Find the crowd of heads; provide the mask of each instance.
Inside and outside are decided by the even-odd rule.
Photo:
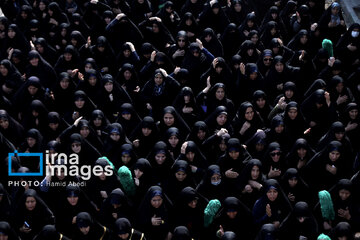
[[[210,0],[182,0],[178,1],[152,0],[3,0],[0,5],[4,14],[0,19],[0,239],[46,240],[65,239],[143,239],[158,240],[245,239],[249,240],[316,239],[351,240],[360,239],[360,114],[360,24],[345,24],[340,3],[321,0]],[[25,156],[21,153],[42,153],[54,161],[42,165],[36,156]],[[89,170],[91,174],[70,174],[69,167]],[[43,176],[28,176],[42,168],[46,169]],[[76,164],[70,164],[64,156],[76,156]]]

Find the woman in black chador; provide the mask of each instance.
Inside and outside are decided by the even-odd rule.
[[[239,189],[241,192],[241,196],[240,200],[249,208],[252,208],[256,200],[260,198],[262,194],[263,186],[265,179],[266,181],[266,177],[263,171],[263,166],[260,160],[256,159],[253,159],[248,162],[243,170],[240,175],[239,182]]]
[[[227,195],[227,191],[225,187],[225,182],[219,166],[217,165],[210,165],[207,169],[206,173],[203,179],[199,184],[196,189],[197,192],[209,200],[216,199],[220,200],[222,202],[225,198]]]
[[[336,45],[335,50],[336,55],[344,64],[348,68],[354,64],[357,59],[359,59],[360,43],[359,30],[360,32],[360,25],[357,23],[353,23],[343,35],[340,39]]]
[[[110,239],[110,231],[107,227],[103,226],[94,219],[89,213],[85,212],[80,212],[76,217],[76,223],[75,223],[77,227],[73,239],[84,240],[95,240],[99,239],[106,240]]]
[[[265,180],[264,192],[263,196],[257,200],[253,208],[253,216],[256,224],[260,226],[266,223],[273,223],[277,229],[290,212],[292,208],[288,200],[279,184],[276,180],[272,179]]]
[[[179,195],[182,190],[186,187],[195,187],[195,182],[192,171],[190,166],[186,161],[182,160],[177,160],[172,167],[171,170],[169,177],[163,188],[165,192],[171,201],[175,202]]]
[[[268,178],[271,178],[279,180],[284,174],[286,169],[285,156],[284,151],[283,153],[282,146],[277,142],[271,142],[268,146],[268,147],[264,155],[263,161],[264,167],[264,172]]]
[[[182,136],[187,136],[190,131],[190,129],[188,125],[181,116],[176,110],[173,106],[168,106],[163,109],[163,114],[158,124],[158,125],[160,136],[164,138],[168,129],[174,127],[178,128],[181,132]]]
[[[138,210],[136,217],[136,225],[138,229],[142,231],[146,235],[147,239],[154,240],[162,240],[166,238],[169,234],[171,225],[170,218],[171,204],[168,200],[161,187],[157,186],[150,187],[143,200]]]
[[[316,239],[317,235],[319,234],[317,221],[311,212],[307,203],[302,201],[296,203],[293,209],[288,217],[284,221],[281,225],[280,228],[281,239],[301,239],[301,236],[310,239]]]
[[[224,180],[228,188],[228,190],[233,196],[237,196],[239,193],[239,189],[237,189],[237,184],[239,180],[239,176],[248,162],[251,160],[251,156],[247,151],[240,143],[240,141],[236,138],[231,138],[227,143],[227,148],[226,152],[223,156],[219,158],[218,163],[224,176]]]
[[[0,91],[3,95],[9,99],[11,99],[11,98],[19,88],[23,82],[23,80],[20,73],[16,67],[7,59],[3,59],[0,63],[0,68],[2,69],[0,72],[0,84],[2,87]]]
[[[246,206],[238,199],[235,197],[227,197],[224,201],[222,210],[214,220],[212,229],[216,231],[220,229],[224,232],[230,231],[234,232],[237,236],[241,236],[245,239],[253,239],[254,235],[254,223],[252,215],[250,209]],[[212,233],[215,235],[215,232]]]
[[[199,238],[204,234],[203,230],[204,222],[203,224],[204,219],[203,214],[204,216],[204,210],[208,201],[200,195],[191,187],[184,187],[179,194],[175,202],[175,209],[174,216],[176,216],[174,220],[175,226],[186,226],[190,232],[191,236]]]
[[[127,218],[120,218],[116,220],[114,229],[113,230],[113,240],[146,240],[146,238],[145,234],[133,228],[130,222]]]
[[[153,180],[152,178],[153,185],[163,186],[167,182],[170,175],[171,167],[174,163],[174,159],[171,155],[166,145],[167,144],[162,141],[160,141],[156,143],[152,149],[147,158],[151,164],[153,171]]]
[[[178,160],[184,160],[188,162],[195,176],[196,181],[198,184],[203,177],[207,167],[208,167],[208,163],[205,157],[195,143],[195,142],[191,141],[187,141],[182,145],[181,149],[180,154],[177,159]]]
[[[191,88],[189,87],[183,87],[175,99],[173,105],[174,107],[180,115],[189,126],[192,126],[200,117],[201,112],[199,107],[197,103],[193,92]]]
[[[242,142],[245,142],[255,135],[258,129],[262,129],[264,125],[262,120],[259,115],[255,110],[253,106],[250,102],[243,102],[240,106],[236,115],[233,121],[234,132],[234,136],[239,138]]]
[[[331,141],[323,150],[314,155],[314,156],[307,164],[304,169],[303,176],[306,182],[311,183],[313,191],[325,190],[329,189],[338,182],[338,180],[351,176],[351,168],[353,163],[351,159],[346,159],[344,149],[342,144],[338,141]]]
[[[16,209],[15,216],[16,222],[14,226],[19,232],[21,239],[29,240],[33,239],[34,236],[40,232],[43,227],[48,224],[54,224],[54,216],[52,212],[41,198],[39,197],[34,189],[27,189],[23,194],[19,201],[19,203]]]
[[[289,152],[286,156],[285,160],[288,168],[294,168],[301,172],[303,171],[303,168],[310,160],[315,154],[315,152],[309,144],[306,139],[302,138],[300,138],[296,140],[296,141]]]
[[[165,70],[161,69],[157,69],[154,75],[154,79],[149,80],[144,86],[141,92],[142,101],[146,104],[146,108],[155,120],[159,120],[160,118],[161,112],[168,103],[173,102],[180,89],[179,83],[173,78],[167,74]]]
[[[102,205],[100,212],[99,220],[103,225],[107,226],[112,230],[116,229],[116,220],[120,218],[124,218],[133,219],[132,211],[134,211],[133,207],[131,202],[120,188],[115,188],[110,194],[107,199],[105,199]]]
[[[313,199],[312,198],[310,194],[309,195],[310,190],[309,186],[306,184],[300,175],[297,169],[293,168],[288,168],[285,173],[284,173],[280,183],[282,187],[284,192],[292,205],[293,207],[297,202],[301,201],[304,201],[310,204],[311,204]]]
[[[66,190],[60,199],[52,199],[58,203],[55,210],[56,218],[56,228],[67,236],[73,238],[73,235],[76,229],[75,223],[77,214],[85,211],[93,214],[96,210],[95,206],[88,198],[88,197],[78,186],[69,184],[66,188]]]
[[[143,119],[132,132],[129,138],[132,141],[135,153],[136,152],[137,157],[147,157],[150,152],[155,144],[159,139],[160,138],[158,129],[155,122],[153,118],[149,116],[147,116],[143,118]]]

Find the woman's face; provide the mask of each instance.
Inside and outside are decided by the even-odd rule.
[[[123,113],[121,114],[122,118],[126,120],[126,121],[130,121],[131,119],[131,113],[125,112],[127,113]]]
[[[270,188],[272,189],[268,190],[266,194],[268,199],[272,202],[276,200],[278,196],[278,191],[276,189]]]
[[[36,205],[36,199],[34,197],[30,196],[28,197],[27,197],[25,202],[25,206],[28,211],[31,211],[35,209]]]
[[[148,128],[142,128],[142,134],[146,137],[150,135],[152,131],[152,129]]]
[[[301,148],[297,150],[297,152],[298,156],[302,159],[306,156],[307,150],[303,148]]]
[[[44,11],[46,7],[47,6],[43,3],[45,2],[40,2],[39,5],[39,9],[40,11]]]
[[[189,104],[190,102],[190,96],[188,95],[184,95],[184,102],[185,104]]]
[[[206,42],[210,42],[212,40],[212,36],[210,35],[206,35],[204,39],[205,39]]]
[[[187,176],[187,174],[186,173],[182,171],[179,171],[175,173],[175,176],[177,180],[181,182],[184,181]]]
[[[284,64],[280,62],[277,62],[275,65],[275,70],[280,73],[283,72],[284,68]]]
[[[77,205],[79,198],[74,196],[70,196],[72,197],[67,197],[67,200],[71,206],[73,206]]]
[[[257,78],[258,74],[257,72],[252,72],[251,74],[250,72],[249,79],[251,80],[255,80]]]
[[[127,71],[124,71],[124,76],[125,80],[130,80],[132,75],[132,74],[129,70],[125,70]]]
[[[80,153],[81,149],[81,144],[76,142],[75,142],[71,144],[71,148],[73,152],[77,154]]]
[[[299,180],[295,177],[291,178],[288,180],[289,187],[290,186],[292,188],[293,188],[297,185],[298,181]]]
[[[192,21],[190,18],[188,19],[186,19],[185,23],[187,26],[191,26],[193,22]]]
[[[77,40],[74,38],[73,37],[70,41],[73,46],[76,47],[77,45]]]
[[[131,157],[130,154],[126,153],[124,153],[123,155],[122,153],[121,160],[124,165],[126,165],[131,161]]]
[[[91,63],[86,63],[84,67],[85,72],[89,72],[92,68],[93,70],[93,67]]]
[[[200,140],[204,140],[206,136],[206,132],[205,131],[200,129],[199,131],[198,129],[197,136]],[[1,126],[1,121],[0,124]]]
[[[250,40],[255,44],[257,43],[259,38],[257,34],[254,34],[251,38]]]
[[[171,147],[175,148],[179,142],[179,138],[178,137],[174,135],[175,136],[170,136],[170,138],[168,140],[171,146]]]
[[[240,3],[236,3],[234,6],[234,10],[237,12],[241,12],[242,8],[241,4]]]
[[[332,162],[336,162],[340,157],[340,152],[336,150],[329,152],[329,158]]]
[[[110,93],[112,92],[113,88],[113,83],[112,82],[108,82],[106,83],[105,83],[104,87],[107,92]]]
[[[69,79],[65,79],[67,78],[63,79],[60,81],[60,87],[64,90],[68,88],[69,86]]]
[[[285,91],[285,96],[287,99],[291,99],[294,95],[294,94],[293,90],[288,89],[288,90]]]
[[[307,35],[303,35],[300,39],[300,43],[304,45],[308,42],[308,38]]]
[[[288,111],[288,115],[291,120],[295,120],[298,114],[298,113],[297,109],[293,108],[292,108]]]
[[[102,119],[101,118],[97,118],[93,120],[93,123],[95,127],[100,127],[102,124]]]
[[[231,219],[235,219],[237,215],[238,212],[236,211],[227,211],[226,213],[229,218]]]
[[[335,135],[335,139],[338,141],[342,141],[345,135],[345,133],[343,132],[336,132]]]
[[[195,155],[195,153],[190,151],[186,153],[186,154],[187,161],[188,159],[191,163],[194,159]]]
[[[270,31],[270,33],[273,37],[277,32],[277,29],[276,28],[272,28]]]
[[[155,160],[158,165],[162,165],[165,161],[166,159],[166,155],[162,153],[157,153],[155,156]]]
[[[339,196],[342,201],[344,201],[348,199],[351,194],[351,193],[350,191],[345,189],[341,189],[339,192]]]
[[[342,83],[338,83],[336,86],[336,90],[339,94],[340,93],[342,92],[344,88],[344,84],[341,82]]]
[[[72,57],[72,54],[70,53],[64,53],[63,56],[64,56],[64,60],[68,62],[71,61]]]
[[[85,103],[86,102],[82,99],[77,99],[75,102],[75,106],[79,109],[83,108]]]
[[[163,198],[160,196],[155,196],[151,199],[151,203],[152,207],[157,208],[158,208],[162,205],[163,201]]]
[[[271,157],[273,162],[279,162],[281,154],[280,150],[275,150],[271,152],[270,151],[270,155]]]
[[[80,131],[80,135],[84,138],[87,138],[89,136],[90,132],[89,128],[87,127],[82,127]]]
[[[245,112],[245,118],[247,121],[251,121],[253,119],[254,115],[254,111],[252,107],[248,107]]]
[[[219,114],[221,115],[217,116],[216,121],[219,126],[221,126],[225,125],[225,124],[227,120],[227,115],[225,114]]]
[[[6,119],[0,119],[0,127],[3,129],[8,129],[9,125],[9,121]]]
[[[97,78],[94,76],[90,76],[88,80],[89,84],[90,84],[90,86],[94,87],[95,86],[97,82]]]
[[[190,202],[188,204],[189,207],[195,209],[197,205],[198,201],[199,200],[195,199]]]
[[[36,143],[36,139],[32,138],[33,137],[29,137],[25,140],[27,140],[27,143],[30,148],[34,147]]]
[[[154,33],[159,33],[160,29],[159,31],[159,25],[155,23],[152,24],[152,29]]]
[[[254,49],[251,48],[247,50],[247,52],[248,56],[252,56],[254,53]]]
[[[110,137],[113,141],[118,142],[120,139],[120,135],[117,133],[112,133],[111,132]]]
[[[218,88],[215,93],[215,95],[216,99],[221,100],[224,98],[225,94],[225,92],[223,88]]]
[[[155,78],[154,80],[156,85],[161,85],[163,82],[163,76],[161,74],[157,74],[156,73]]]
[[[175,118],[174,118],[173,114],[169,113],[165,113],[163,118],[164,122],[167,127],[171,127],[174,123],[175,122]]]
[[[28,85],[28,90],[29,94],[33,96],[37,93],[38,89],[37,87],[30,85],[29,87]]]
[[[279,134],[283,132],[284,130],[284,126],[285,125],[281,124],[276,127],[275,128],[275,132]]]
[[[7,76],[8,72],[8,70],[4,65],[0,65],[0,72],[2,76]]]
[[[355,120],[357,118],[358,114],[358,109],[354,109],[350,111],[349,112],[349,116],[351,120]]]
[[[258,166],[254,165],[251,170],[251,178],[252,180],[256,180],[259,176],[260,174],[260,170]]]
[[[259,109],[260,107],[260,109],[264,108],[265,104],[266,104],[266,100],[263,98],[258,98],[256,101],[256,103]]]
[[[39,58],[33,58],[29,60],[30,64],[35,67],[38,66],[39,60]]]
[[[136,169],[134,170],[135,178],[140,179],[143,174],[143,170],[142,172],[140,169]]]
[[[51,130],[56,131],[58,129],[59,125],[59,123],[49,123],[49,126]]]
[[[230,158],[234,160],[237,160],[240,154],[240,152],[238,151],[232,150],[234,151],[230,151],[229,154]]]
[[[226,151],[227,147],[225,142],[226,141],[222,140],[219,145],[220,152],[221,151],[223,152]]]
[[[248,20],[247,22],[247,26],[250,28],[252,28],[254,26],[254,22],[252,20]]]
[[[12,39],[16,36],[16,32],[12,29],[8,29],[8,36],[11,40]]]

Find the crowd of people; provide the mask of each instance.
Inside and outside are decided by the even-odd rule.
[[[360,117],[359,113],[360,89],[360,24],[345,25],[340,4],[336,0],[329,5],[323,0],[173,0],[1,0],[0,6],[4,14],[0,20],[0,239],[47,240],[74,239],[108,240],[187,240],[196,239],[297,240],[316,239],[351,240],[360,239]],[[68,161],[60,155],[76,154],[78,167],[89,166],[94,169],[111,169],[87,177],[67,173]],[[55,160],[40,166],[39,158],[19,153],[45,153]],[[47,170],[39,177],[26,175],[39,171],[42,167]],[[24,176],[8,176],[15,172]],[[52,175],[50,169],[57,169]]]

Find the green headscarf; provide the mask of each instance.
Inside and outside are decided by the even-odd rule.
[[[120,179],[120,182],[124,189],[125,193],[129,196],[134,196],[136,191],[136,189],[132,176],[132,174],[128,167],[124,166],[123,166],[119,168],[118,172],[117,172]]]
[[[214,200],[210,200],[207,206],[204,211],[204,227],[208,227],[212,222],[215,216],[219,209],[220,209],[221,205],[220,201],[216,199],[212,199]]]
[[[326,220],[334,220],[335,218],[335,212],[333,207],[333,203],[331,198],[330,193],[325,190],[323,190],[318,193],[321,209],[322,217]]]

